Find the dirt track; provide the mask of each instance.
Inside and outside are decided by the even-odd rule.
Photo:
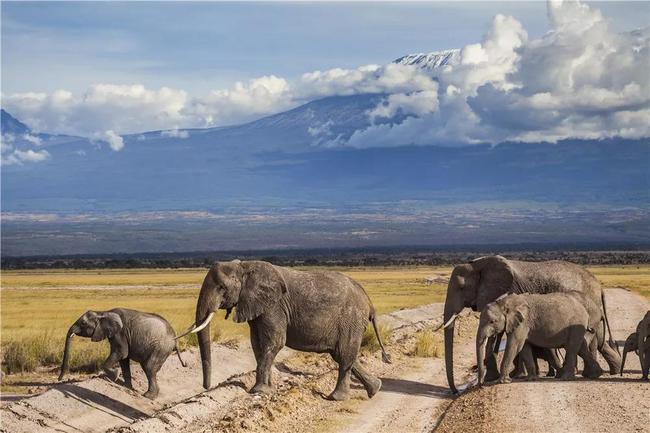
[[[473,390],[454,400],[447,389],[443,361],[438,358],[419,358],[411,356],[416,335],[439,323],[442,307],[439,303],[413,310],[405,310],[381,317],[380,322],[394,330],[389,350],[393,357],[393,364],[383,364],[378,353],[361,356],[366,368],[383,379],[383,387],[379,394],[369,401],[360,385],[353,383],[352,398],[346,402],[331,402],[322,398],[333,389],[335,379],[334,364],[324,355],[304,354],[282,349],[274,370],[274,380],[277,390],[270,396],[251,396],[246,391],[253,383],[254,358],[248,344],[243,342],[238,347],[215,345],[213,349],[213,383],[220,384],[204,393],[200,383],[200,363],[197,351],[186,351],[183,355],[189,366],[183,369],[175,357],[170,357],[160,374],[162,394],[155,403],[101,378],[58,385],[41,395],[6,405],[0,410],[3,430],[9,432],[85,431],[156,432],[169,431],[194,433],[210,431],[245,432],[277,431],[282,432],[431,432],[442,417],[438,431],[493,431],[497,429],[510,432],[531,431],[547,432],[558,431],[650,431],[650,384],[634,380],[640,376],[638,358],[629,355],[625,378],[606,376],[598,380],[519,382]],[[649,306],[646,301],[625,290],[607,290],[608,311],[616,340],[624,339]],[[459,321],[459,343],[456,348],[456,378],[459,383],[473,378],[475,315],[469,315]],[[134,368],[135,386],[142,393],[146,383],[138,368]]]

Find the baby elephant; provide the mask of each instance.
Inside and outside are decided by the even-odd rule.
[[[487,305],[481,314],[477,336],[477,359],[479,371],[479,385],[483,382],[485,371],[485,342],[490,337],[505,331],[507,335],[507,343],[501,366],[499,383],[510,383],[509,370],[516,355],[520,353],[528,373],[527,379],[533,378],[537,375],[529,343],[542,348],[566,348],[565,362],[558,376],[563,379],[570,379],[574,377],[578,353],[585,362],[584,376],[596,378],[602,374],[602,370],[588,348],[588,343],[585,339],[586,331],[592,333],[589,338],[593,337],[593,331],[601,320],[600,308],[580,292],[565,292],[544,294],[513,294],[502,297]]]
[[[633,351],[639,356],[642,370],[642,379],[647,381],[650,370],[650,312],[649,310],[638,324],[635,332],[631,333],[627,338],[625,342],[620,373],[622,376],[626,358],[628,352]]]
[[[183,367],[184,363],[180,356],[173,328],[165,319],[158,315],[121,308],[117,308],[105,312],[97,311],[87,311],[70,327],[67,333],[63,360],[59,380],[63,378],[68,369],[70,344],[74,335],[89,337],[96,342],[108,338],[110,345],[110,354],[101,367],[112,380],[117,380],[117,372],[115,368],[119,361],[126,386],[132,389],[132,384],[130,368],[130,359],[139,362],[148,379],[148,389],[144,396],[151,399],[155,399],[159,392],[156,375],[169,355],[175,350]]]

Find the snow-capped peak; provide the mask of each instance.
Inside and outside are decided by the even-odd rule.
[[[427,53],[409,54],[393,61],[393,63],[407,65],[413,65],[424,69],[433,70],[448,65],[453,65],[458,63],[460,59],[460,49],[450,49],[448,50],[444,50]]]

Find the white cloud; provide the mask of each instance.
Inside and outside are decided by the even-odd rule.
[[[23,139],[31,143],[39,146],[42,145],[42,140],[40,137],[30,134],[24,134],[23,137]]]
[[[183,130],[179,130],[177,126],[175,128],[168,130],[164,130],[160,132],[161,137],[167,137],[174,138],[185,139],[189,137],[189,135],[188,131]]]
[[[122,150],[124,146],[124,142],[123,138],[112,130],[107,130],[100,133],[95,133],[93,136],[93,140],[107,143],[112,150],[116,152]]]
[[[231,87],[192,97],[182,90],[169,88],[149,89],[141,85],[96,84],[79,96],[63,90],[47,94],[34,92],[3,96],[3,106],[36,131],[81,135],[108,142],[114,151],[125,146],[120,134],[162,129],[162,136],[185,138],[182,128],[214,126],[239,123],[295,107],[305,102],[323,97],[374,93],[387,95],[382,102],[368,112],[369,127],[355,132],[348,141],[331,132],[337,128],[332,124],[313,125],[309,131],[316,144],[362,146],[417,144],[460,145],[481,142],[559,140],[564,138],[647,137],[650,105],[650,89],[648,69],[650,62],[650,33],[647,29],[624,34],[615,33],[598,10],[580,2],[552,0],[547,6],[551,30],[539,38],[530,38],[522,24],[512,17],[498,14],[481,42],[464,46],[454,61],[431,72],[411,65],[368,65],[353,69],[337,68],[306,73],[294,81],[271,75],[236,83]],[[399,113],[408,117],[399,123],[381,121]]]
[[[36,151],[29,149],[24,151],[16,149],[11,152],[5,152],[3,151],[1,159],[1,165],[20,165],[24,163],[35,162],[40,162],[50,158],[50,154],[45,150]]]
[[[520,23],[511,17],[497,15],[483,41],[462,48],[459,63],[440,69],[438,73],[439,91],[431,97],[431,106],[437,109],[396,125],[372,125],[353,134],[347,145],[362,147],[377,145],[416,144],[461,145],[480,142],[523,141],[555,141],[568,138],[595,139],[616,137],[637,138],[650,136],[650,76],[647,71],[650,60],[650,29],[623,34],[614,33],[600,11],[578,2],[551,1],[548,8],[552,29],[540,38],[530,39]],[[369,119],[374,120],[378,114],[394,114],[398,108],[408,110],[408,102],[400,100],[400,95],[391,95],[385,103],[369,113]]]

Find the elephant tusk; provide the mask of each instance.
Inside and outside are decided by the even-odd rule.
[[[443,328],[447,328],[449,326],[454,322],[458,315],[457,314],[453,314],[451,318],[443,325]]]
[[[189,332],[194,333],[196,333],[200,331],[206,327],[212,319],[215,313],[213,312],[211,312],[204,321],[203,323],[191,331]]]
[[[71,333],[68,338],[70,339],[75,336],[75,333]]]

